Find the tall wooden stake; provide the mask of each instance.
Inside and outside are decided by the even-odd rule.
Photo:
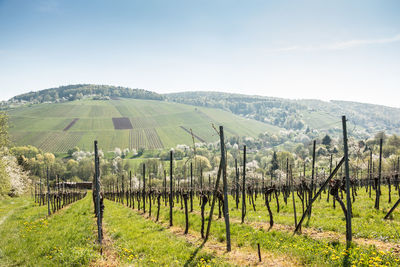
[[[143,165],[143,171],[142,175],[143,179],[143,189],[142,193],[143,203],[143,212],[146,213],[146,205],[145,207],[146,201],[146,191],[145,193],[146,188],[145,177],[145,172],[146,168],[144,162]]]
[[[47,196],[48,212],[48,216],[52,215],[51,214],[50,207],[50,194],[49,179],[49,169],[47,165],[47,174],[46,172],[47,176],[46,174],[47,180]]]
[[[193,165],[191,161],[190,166],[190,212],[193,212]]]
[[[243,156],[243,173],[242,190],[242,218],[241,223],[244,223],[244,220],[246,212],[246,198],[245,194],[246,176],[246,145],[244,145]]]
[[[101,215],[100,196],[100,181],[99,162],[98,152],[97,139],[95,142],[94,140],[95,158],[95,174],[96,202],[97,210],[96,208],[97,214],[98,236],[98,240],[101,246],[102,242],[102,232]]]
[[[230,229],[229,215],[228,198],[228,194],[227,169],[224,138],[223,126],[220,126],[219,131],[220,129],[220,135],[221,157],[221,162],[223,182],[224,205],[224,215],[226,230],[227,251],[231,251]]]
[[[169,225],[172,226],[173,226],[173,152],[171,149],[170,154],[170,193],[169,200],[170,208]]]
[[[315,161],[315,156],[316,144],[316,140],[314,140],[313,143],[313,153],[312,168],[312,172],[311,183],[309,193],[309,206],[311,203],[311,201],[313,197],[314,183],[314,179]],[[311,205],[309,211],[308,215],[309,219],[311,217],[312,207]]]
[[[347,130],[346,125],[346,116],[342,116],[343,134],[344,152],[345,164],[345,168],[346,190],[346,202],[347,206],[346,227],[346,241],[348,245],[349,245],[352,240],[352,236],[351,215],[352,211],[350,193],[350,180],[349,169],[348,148]]]
[[[383,140],[381,137],[380,142],[380,150],[379,159],[378,174],[378,178],[376,192],[376,199],[375,208],[379,210],[380,203],[381,187],[381,181],[382,163],[382,150]]]

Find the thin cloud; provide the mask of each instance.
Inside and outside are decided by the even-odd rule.
[[[377,44],[386,44],[400,41],[400,34],[398,34],[394,36],[389,38],[373,39],[365,39],[353,40],[338,42],[332,44],[328,44],[315,46],[292,46],[280,48],[276,49],[275,51],[283,52],[294,51],[307,51],[330,50],[340,50],[349,49],[362,46]]]

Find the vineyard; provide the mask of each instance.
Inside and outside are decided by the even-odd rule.
[[[329,157],[327,168],[321,168],[316,155],[316,141],[312,142],[311,161],[297,166],[288,157],[278,164],[280,169],[267,175],[254,172],[247,159],[249,153],[244,145],[235,159],[233,167],[227,163],[226,145],[219,146],[220,159],[215,170],[205,171],[199,157],[195,156],[185,160],[183,169],[179,169],[171,149],[167,163],[160,160],[143,161],[134,168],[108,177],[102,177],[103,162],[98,153],[98,142],[94,147],[94,177],[92,182],[67,182],[57,176],[52,180],[48,168],[33,186],[31,199],[23,198],[11,212],[5,215],[3,210],[14,203],[1,202],[0,215],[6,223],[0,229],[5,241],[0,241],[4,249],[0,257],[8,265],[14,265],[18,260],[10,255],[19,255],[21,247],[35,244],[43,250],[44,256],[37,255],[37,250],[32,248],[28,255],[40,258],[39,262],[46,265],[71,264],[105,266],[134,265],[159,266],[233,266],[237,265],[292,266],[398,266],[400,259],[400,219],[397,207],[400,202],[400,156],[388,155],[391,164],[382,165],[385,146],[381,137],[375,150],[371,149],[367,158],[361,159],[347,154],[347,141],[343,142],[344,152]],[[45,248],[33,234],[58,229],[56,222],[60,223],[66,218],[72,222],[84,220],[67,243],[50,239],[51,247]],[[133,128],[130,132],[131,141],[153,135],[149,132],[135,132]],[[213,129],[220,138],[220,143],[225,144],[224,127]],[[20,256],[19,265],[30,262],[28,256]],[[4,242],[15,242],[16,237],[20,239],[18,247],[9,246]],[[346,141],[346,120],[343,116],[343,134]],[[66,231],[58,231],[54,236],[69,235]],[[15,231],[7,232],[12,223],[17,226]],[[146,140],[156,146],[159,139]],[[70,212],[77,218],[68,218]],[[27,215],[33,212],[35,216]]]
[[[253,120],[245,119],[218,109],[199,108],[182,104],[151,100],[140,100],[119,98],[118,100],[80,100],[64,103],[40,104],[17,108],[9,111],[11,140],[17,145],[33,145],[42,149],[47,152],[65,152],[77,146],[82,149],[91,148],[93,139],[98,139],[102,150],[107,151],[112,151],[117,147],[122,149],[143,148],[151,150],[174,147],[179,144],[192,144],[192,138],[189,132],[191,128],[194,134],[198,135],[200,139],[196,138],[196,143],[201,140],[214,141],[219,139],[214,134],[210,124],[224,124],[227,128],[227,134],[231,136],[244,136],[255,137],[264,132],[278,133],[279,128]]]
[[[400,201],[399,156],[390,170],[382,171],[382,140],[381,138],[379,160],[375,162],[372,153],[366,169],[352,168],[351,176],[347,156],[340,158],[331,158],[329,172],[319,173],[314,169],[315,149],[314,141],[313,166],[297,166],[297,170],[287,160],[285,174],[279,179],[268,177],[246,176],[246,146],[242,153],[244,166],[236,166],[231,175],[226,174],[223,145],[218,174],[204,178],[201,171],[199,176],[193,176],[193,160],[188,165],[187,172],[174,176],[173,152],[171,150],[169,167],[165,169],[163,177],[157,177],[157,173],[152,172],[152,165],[141,164],[140,176],[119,177],[114,181],[103,184],[104,197],[110,201],[124,205],[147,219],[174,230],[175,234],[184,236],[188,239],[203,240],[199,248],[206,248],[209,241],[220,250],[226,245],[225,249],[231,257],[225,259],[230,263],[244,265],[316,265],[351,266],[355,265],[368,266],[397,266],[399,261],[400,244],[398,211],[393,213]],[[219,131],[223,142],[223,127]],[[132,263],[138,262],[133,258],[128,258]],[[247,262],[243,262],[241,257],[246,257]]]

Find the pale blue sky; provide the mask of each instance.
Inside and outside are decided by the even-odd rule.
[[[234,1],[211,0],[205,1],[143,0],[139,1],[127,0],[80,1],[66,0],[0,0],[0,99],[6,99],[24,92],[77,83],[88,83],[118,85],[153,90],[161,93],[191,90],[211,90],[291,98],[339,99],[390,105],[400,107],[400,1],[324,1]]]

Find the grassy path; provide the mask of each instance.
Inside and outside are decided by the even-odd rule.
[[[82,200],[72,204],[47,218],[47,206],[38,207],[34,204],[31,199],[24,197],[13,199],[4,200],[0,202],[0,212],[3,222],[0,226],[0,266],[75,266],[88,265],[91,261],[97,257],[96,246],[94,240],[94,227],[90,206],[90,197],[88,196]]]
[[[233,264],[218,256],[216,252],[209,249],[203,249],[198,242],[190,242],[184,238],[176,235],[165,227],[161,225],[145,219],[135,211],[116,203],[106,200],[105,201],[104,226],[107,234],[110,238],[114,248],[119,257],[119,265],[160,266],[205,266],[209,265],[216,266],[229,266]]]

